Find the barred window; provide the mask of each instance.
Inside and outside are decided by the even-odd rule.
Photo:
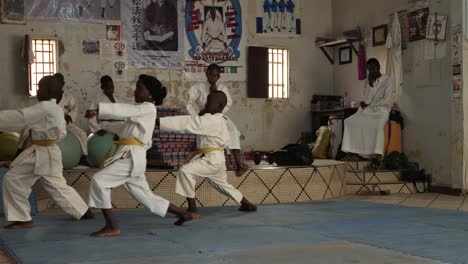
[[[274,99],[277,98],[289,98],[289,65],[288,50],[284,49],[268,48],[268,55],[269,79],[268,83],[269,85],[268,94],[268,98]]]
[[[42,77],[55,74],[58,70],[57,53],[57,39],[35,39],[33,38],[31,42],[31,48],[34,55],[34,60],[32,64],[30,64],[30,75],[29,96],[37,96],[38,83]]]

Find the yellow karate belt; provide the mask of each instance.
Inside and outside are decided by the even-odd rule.
[[[205,154],[216,151],[220,151],[224,149],[223,148],[207,147],[206,148],[202,148],[196,151],[191,153],[187,159],[186,158],[185,164],[189,163],[195,156],[201,154]]]
[[[113,141],[113,144],[119,146],[130,145],[134,145],[143,147],[145,145],[138,140],[139,139],[133,138],[121,138],[117,141]],[[105,161],[110,157],[110,154],[112,149],[112,145],[111,145],[105,154],[103,160],[102,160],[100,165],[99,167],[101,170],[104,166]]]
[[[29,148],[33,146],[33,145],[38,146],[46,147],[53,146],[58,141],[54,140],[29,140],[26,146],[26,148]]]

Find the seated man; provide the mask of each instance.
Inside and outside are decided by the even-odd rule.
[[[367,67],[369,74],[363,92],[363,100],[360,104],[360,109],[353,115],[345,120],[342,151],[347,152],[354,153],[367,158],[374,157],[376,161],[372,167],[376,169],[380,167],[381,159],[384,152],[384,128],[385,124],[388,120],[392,102],[392,89],[393,83],[392,79],[388,76],[380,73],[380,64],[377,59],[373,58],[367,61]]]

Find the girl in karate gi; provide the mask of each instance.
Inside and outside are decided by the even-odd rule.
[[[140,74],[134,94],[136,105],[116,103],[99,103],[99,109],[86,111],[89,119],[98,116],[105,119],[126,119],[125,123],[118,135],[120,139],[115,143],[118,147],[116,154],[105,161],[105,168],[94,175],[90,186],[89,203],[91,207],[102,209],[106,224],[103,228],[90,235],[99,237],[108,236],[116,236],[121,233],[112,212],[111,189],[123,185],[132,196],[152,212],[163,217],[169,212],[177,215],[179,219],[173,224],[180,225],[195,218],[196,216],[177,207],[165,199],[154,194],[149,187],[145,177],[146,163],[146,152],[152,145],[152,140],[156,116],[156,105],[161,105],[166,95],[167,91],[155,77]]]
[[[10,229],[27,228],[34,226],[30,213],[30,205],[28,201],[32,186],[40,179],[45,189],[65,212],[76,219],[92,219],[94,215],[77,192],[67,184],[62,172],[62,162],[61,151],[55,143],[66,136],[66,126],[62,109],[56,104],[56,100],[61,94],[59,82],[53,76],[46,76],[39,81],[37,94],[38,104],[19,110],[8,110],[0,112],[0,131],[16,131],[27,128],[31,139],[25,149],[15,159],[10,165],[10,169],[3,179],[3,199],[6,219],[12,223],[4,228]]]
[[[241,204],[239,211],[256,211],[257,207],[247,200],[237,189],[227,182],[227,175],[226,171],[224,150],[229,144],[229,132],[226,125],[226,121],[222,112],[227,103],[227,98],[224,92],[217,90],[212,92],[208,95],[205,112],[202,116],[183,116],[169,117],[158,119],[161,131],[170,131],[182,133],[192,133],[200,136],[200,148],[179,171],[176,183],[176,193],[186,197],[189,206],[188,211],[194,213],[199,216],[195,198],[196,177],[205,177],[211,186],[221,193]]]

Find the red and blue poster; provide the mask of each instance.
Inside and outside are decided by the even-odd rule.
[[[186,0],[185,13],[185,28],[187,41],[186,56],[186,71],[193,73],[204,73],[205,67],[212,63],[218,64],[223,68],[224,73],[233,74],[237,74],[243,64],[241,59],[245,54],[245,45],[243,42],[243,27],[241,1],[237,0]]]

